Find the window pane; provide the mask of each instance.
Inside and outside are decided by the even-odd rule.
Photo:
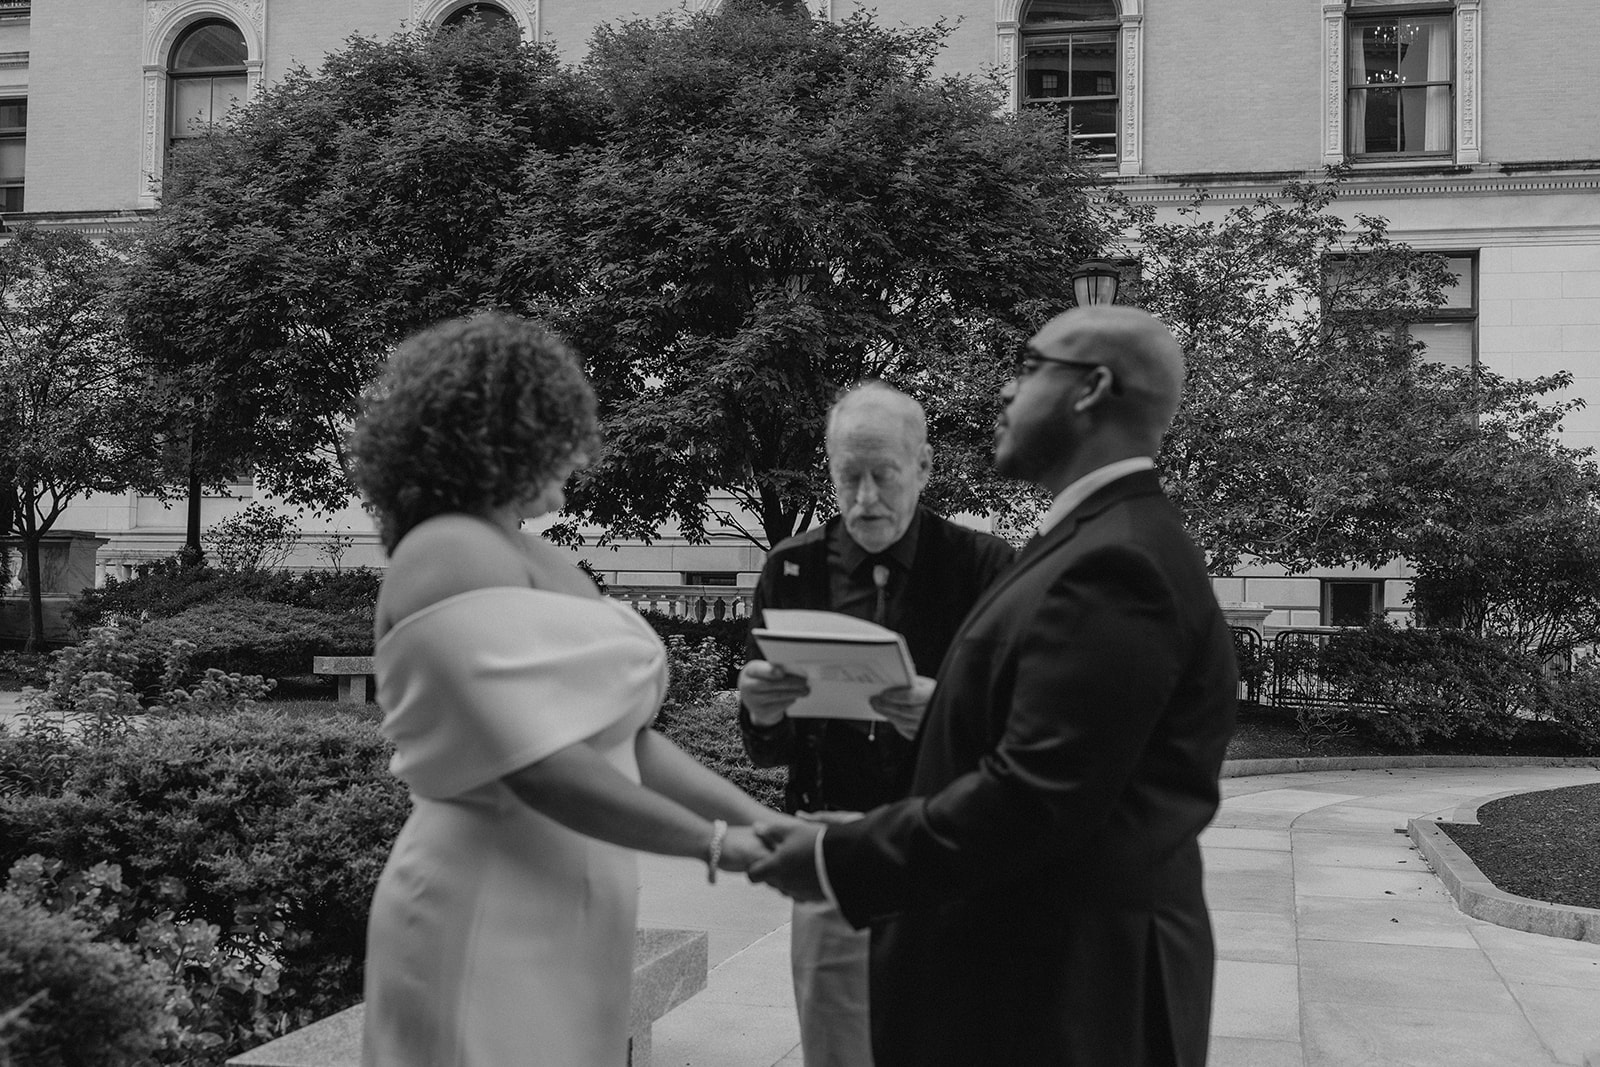
[[[1474,280],[1471,257],[1446,257],[1446,265],[1457,281],[1457,285],[1445,289],[1445,300],[1442,306],[1446,308],[1471,310],[1475,306]]]
[[[1116,21],[1118,13],[1112,0],[1034,0],[1028,7],[1023,19],[1024,25],[1041,25],[1096,21]]]
[[[26,119],[27,105],[26,101],[13,100],[0,103],[0,128],[17,129],[26,127]]]
[[[243,67],[248,56],[244,38],[241,32],[231,25],[223,23],[206,23],[195,28],[182,38],[174,51],[171,69],[177,71],[223,67]]]
[[[0,140],[0,182],[13,183],[20,182],[24,179],[25,167],[25,141],[19,137]]]
[[[1072,96],[1114,95],[1116,90],[1116,38],[1114,34],[1082,34],[1073,36],[1071,45],[1072,61]]]
[[[16,213],[24,211],[24,189],[18,185],[0,189],[0,211],[7,213]]]
[[[1399,83],[1397,29],[1396,21],[1352,23],[1350,48],[1351,52],[1350,84],[1354,86],[1365,85],[1389,85]]]
[[[1381,598],[1379,583],[1375,581],[1332,581],[1327,584],[1327,612],[1326,625],[1341,626],[1364,626],[1380,608]]]
[[[1117,104],[1111,101],[1080,103],[1073,105],[1071,111],[1071,121],[1076,135],[1112,135],[1116,132]]]
[[[1431,88],[1407,88],[1399,91],[1399,150],[1405,152],[1444,151],[1451,147],[1449,92],[1447,87]]]
[[[1400,151],[1399,118],[1399,90],[1390,88],[1353,90],[1351,96],[1350,128],[1352,140],[1351,151],[1358,153],[1391,153]]]
[[[510,21],[510,15],[494,4],[478,3],[461,8],[446,18],[443,25],[447,27],[459,26],[474,18],[482,25],[497,25]]]
[[[1422,355],[1423,360],[1463,368],[1470,368],[1473,364],[1472,356],[1473,324],[1469,322],[1454,323],[1424,323],[1414,324],[1409,327],[1411,338],[1426,345]]]
[[[235,77],[219,77],[212,79],[212,121],[217,122],[223,121],[233,108],[244,104],[247,91],[247,79],[243,76]]]
[[[1053,49],[1029,49],[1026,58],[1026,95],[1028,99],[1057,98],[1070,96],[1069,71],[1069,59],[1066,48]]]
[[[173,84],[173,109],[168,135],[173,138],[188,138],[202,135],[211,122],[211,82],[209,78],[174,80]]]
[[[1404,83],[1448,81],[1451,77],[1452,59],[1450,44],[1449,16],[1415,16],[1396,20],[1400,79]]]

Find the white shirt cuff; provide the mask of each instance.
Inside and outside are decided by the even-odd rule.
[[[839,910],[839,905],[827,873],[822,844],[827,828],[826,824],[821,824],[817,835],[814,841],[814,862],[819,883],[829,905],[835,909]]]

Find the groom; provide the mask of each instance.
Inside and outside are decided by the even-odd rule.
[[[1230,638],[1200,557],[1162,491],[1151,461],[1177,409],[1183,374],[1181,351],[1169,332],[1149,314],[1129,308],[1086,308],[1059,315],[1038,332],[1003,396],[1006,406],[996,428],[995,463],[1000,473],[1035,482],[1056,495],[1037,537],[974,608],[950,648],[922,729],[911,796],[848,823],[771,827],[763,835],[776,852],[749,873],[800,899],[828,898],[856,926],[872,926],[872,1029],[876,1067],[1199,1065],[1206,1060],[1214,948],[1202,888],[1198,836],[1217,809],[1219,767],[1233,726],[1236,673]]]

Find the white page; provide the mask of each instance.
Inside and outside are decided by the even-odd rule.
[[[788,714],[795,717],[818,717],[881,721],[885,719],[870,707],[870,697],[889,688],[910,684],[915,671],[902,636],[876,624],[830,612],[807,611],[767,611],[763,620],[784,622],[782,631],[775,626],[753,629],[752,634],[765,659],[808,679],[811,692],[789,708]],[[859,625],[854,633],[841,632],[840,618]],[[806,616],[795,624],[794,615]]]

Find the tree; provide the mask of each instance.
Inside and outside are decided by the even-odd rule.
[[[822,454],[824,415],[838,389],[866,377],[883,377],[926,400],[940,457],[930,498],[944,506],[1005,514],[1018,494],[992,474],[988,458],[998,389],[1021,342],[1038,323],[1067,303],[1069,265],[1096,252],[1109,237],[1108,217],[1089,201],[1090,179],[1056,120],[1036,113],[1002,117],[993,85],[931,73],[945,28],[889,30],[860,13],[836,23],[753,3],[728,2],[718,12],[639,19],[598,30],[582,70],[600,101],[601,134],[567,154],[538,156],[528,168],[530,197],[508,222],[512,273],[535,281],[523,310],[548,318],[588,356],[604,419],[606,449],[569,495],[569,505],[616,535],[649,538],[668,520],[693,540],[717,523],[766,548],[832,508]]]
[[[1414,600],[1423,619],[1509,640],[1543,655],[1600,637],[1600,476],[1588,453],[1563,447],[1556,436],[1562,419],[1582,403],[1551,398],[1572,381],[1566,372],[1527,380],[1431,362],[1405,328],[1439,308],[1450,280],[1442,259],[1388,238],[1384,220],[1357,215],[1353,227],[1331,211],[1343,176],[1335,172],[1327,182],[1291,183],[1280,198],[1264,198],[1205,220],[1203,195],[1177,218],[1158,223],[1150,211],[1128,209],[1137,232],[1138,279],[1127,298],[1161,316],[1186,352],[1188,374],[1183,406],[1163,446],[1162,471],[1216,573],[1227,573],[1245,557],[1276,563],[1291,571],[1352,563],[1376,566],[1404,557],[1416,567]]]
[[[1542,658],[1571,653],[1576,646],[1600,641],[1600,472],[1587,450],[1566,449],[1553,439],[1561,417],[1582,402],[1572,400],[1562,405],[1515,404],[1509,412],[1463,431],[1458,446],[1445,459],[1438,483],[1452,487],[1409,534],[1406,553],[1414,565],[1413,600],[1423,620],[1505,640]],[[1504,389],[1504,383],[1491,376],[1484,389]]]
[[[43,231],[25,226],[0,248],[0,427],[0,486],[9,498],[3,509],[22,544],[24,573],[30,597],[30,632],[26,650],[35,651],[44,636],[39,546],[71,500],[94,491],[157,490],[156,438],[147,370],[121,342],[112,300],[125,262],[117,249],[70,231]]]
[[[197,140],[178,153],[163,183],[163,204],[126,307],[131,335],[159,366],[175,398],[172,436],[188,446],[191,496],[246,460],[264,488],[295,504],[332,508],[349,499],[343,439],[361,394],[396,341],[423,325],[480,307],[505,304],[522,284],[503,270],[501,232],[508,206],[526,198],[523,170],[530,156],[559,151],[584,133],[584,112],[576,78],[561,68],[549,46],[521,44],[513,29],[470,21],[459,29],[400,34],[385,43],[354,36],[315,73],[298,67],[237,114],[231,130]]]

